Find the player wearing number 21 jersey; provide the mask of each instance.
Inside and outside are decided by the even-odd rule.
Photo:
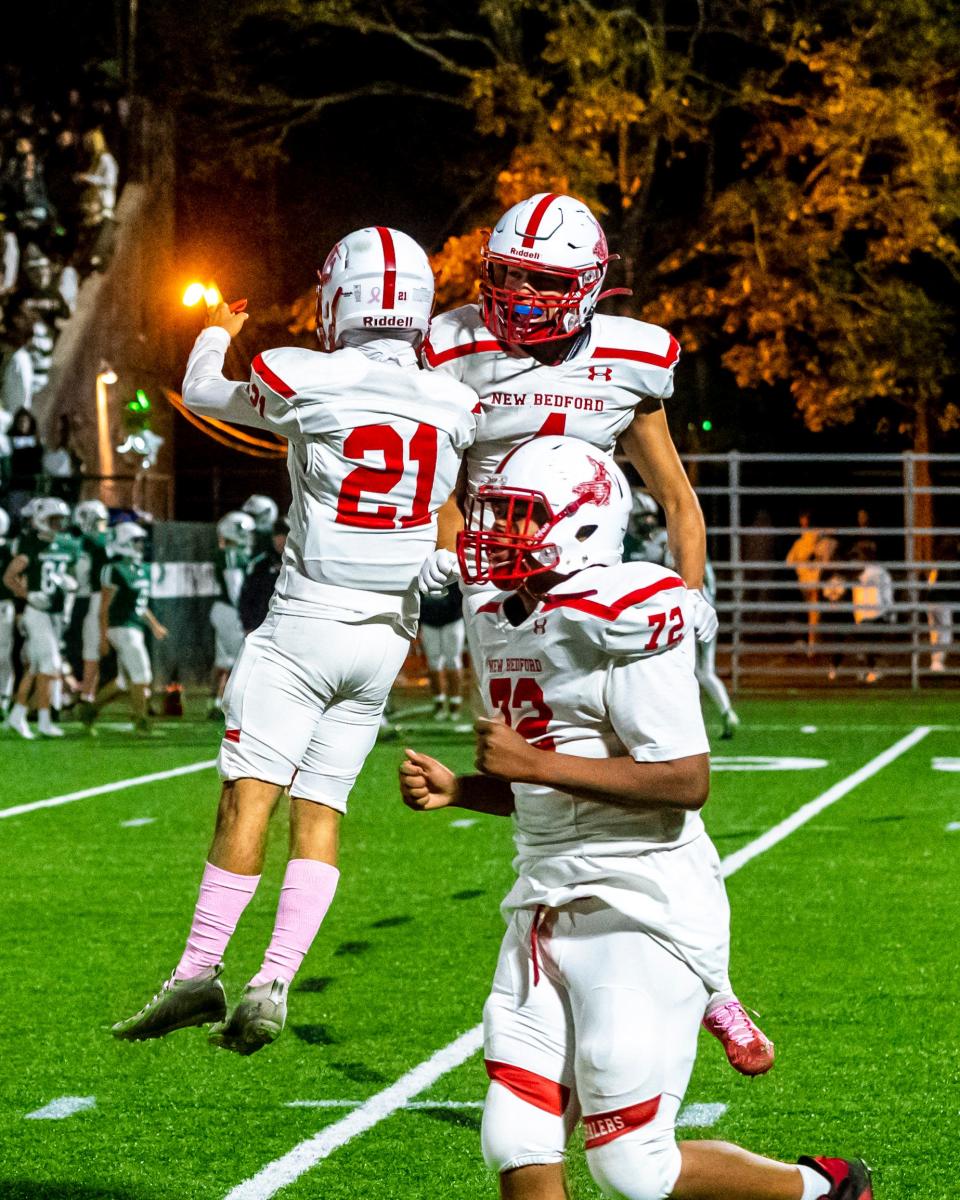
[[[224,785],[218,822],[187,947],[170,981],[141,1012],[114,1027],[117,1036],[132,1039],[159,1036],[188,1024],[218,1021],[210,1035],[216,1045],[247,1055],[276,1038],[285,1020],[287,990],[331,902],[336,886],[339,825],[353,783],[376,738],[383,708],[417,628],[419,566],[436,544],[437,513],[454,486],[463,452],[474,438],[476,394],[457,381],[419,371],[417,349],[428,327],[433,299],[433,275],[423,249],[399,231],[378,227],[354,232],[340,241],[325,260],[318,291],[318,335],[327,354],[290,347],[256,355],[249,383],[230,383],[221,372],[227,346],[246,316],[220,305],[190,355],[184,387],[184,402],[195,412],[273,431],[287,439],[292,499],[285,552],[269,615],[247,639],[225,690],[226,728],[218,762]],[[227,1020],[219,976],[221,955],[260,877],[269,815],[282,787],[291,793],[291,849],[274,934],[259,971]]]

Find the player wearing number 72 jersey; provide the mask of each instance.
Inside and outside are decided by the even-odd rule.
[[[268,617],[247,639],[225,691],[226,728],[218,762],[223,784],[217,825],[186,950],[169,981],[142,1011],[113,1027],[116,1036],[137,1040],[214,1020],[213,1043],[246,1055],[275,1039],[285,1020],[287,990],[322,921],[336,888],[339,826],[352,785],[375,740],[386,699],[417,629],[419,567],[436,543],[436,512],[452,492],[463,451],[474,437],[476,394],[447,376],[420,372],[416,352],[430,322],[434,279],[425,253],[411,238],[397,231],[378,226],[357,231],[340,240],[325,260],[318,291],[318,334],[325,353],[289,347],[256,355],[249,384],[229,382],[221,374],[226,349],[246,317],[222,304],[213,311],[189,358],[183,400],[195,412],[273,431],[287,438],[292,500],[284,559]],[[291,849],[274,933],[260,970],[227,1020],[219,960],[259,881],[270,813],[284,787],[291,792]]]

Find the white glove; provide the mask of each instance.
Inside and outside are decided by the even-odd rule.
[[[718,617],[714,608],[699,589],[690,589],[689,594],[693,602],[693,612],[695,633],[698,641],[705,643],[712,641],[716,637],[718,630]]]
[[[77,591],[79,585],[77,580],[71,575],[67,573],[56,573],[51,576],[52,582],[63,591],[68,594],[72,593]]]
[[[420,570],[418,579],[420,591],[425,594],[441,592],[460,577],[456,554],[447,550],[439,549],[432,552],[424,561]]]
[[[32,591],[27,594],[26,600],[29,606],[37,610],[47,612],[50,608],[50,598],[42,591]]]

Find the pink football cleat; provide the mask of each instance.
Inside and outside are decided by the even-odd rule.
[[[760,1075],[770,1070],[774,1063],[775,1055],[775,1045],[752,1020],[740,1002],[735,999],[712,1010],[702,1021],[704,1028],[721,1042],[731,1066],[742,1074],[750,1076]]]

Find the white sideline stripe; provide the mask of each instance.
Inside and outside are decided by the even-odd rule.
[[[165,780],[215,767],[217,759],[206,760],[167,770],[130,778],[73,792],[47,799],[0,809],[0,819],[20,815],[41,809],[54,807],[83,799],[114,792],[141,785]]]
[[[960,772],[960,758],[954,757],[934,757],[931,761],[931,766],[933,770],[947,772]]]
[[[57,1120],[66,1118],[78,1112],[94,1108],[96,1103],[95,1097],[91,1096],[84,1097],[76,1096],[63,1096],[53,1100],[43,1107],[25,1115],[24,1119],[41,1120]]]
[[[450,828],[466,828],[477,824],[477,820],[475,819],[466,818],[452,821],[450,823]]]
[[[960,821],[955,822],[949,822],[945,828],[945,831],[950,832],[960,831]]]
[[[149,817],[141,817],[120,822],[120,827],[128,828],[141,827],[155,822],[157,818]]]
[[[227,1193],[225,1200],[268,1200],[338,1148],[388,1117],[445,1073],[460,1065],[483,1045],[483,1026],[478,1024],[398,1079],[394,1084],[373,1096],[353,1112],[300,1143],[291,1150]],[[723,876],[728,878],[753,858],[771,848],[818,813],[887,765],[926,736],[932,727],[921,725],[864,766],[745,847],[722,861]]]
[[[394,1084],[373,1096],[350,1114],[302,1142],[285,1155],[264,1167],[259,1173],[230,1191],[227,1200],[264,1200],[292,1182],[343,1144],[374,1126],[400,1108],[446,1073],[465,1061],[483,1045],[483,1025],[477,1025],[399,1078]]]
[[[753,859],[766,852],[859,785],[874,775],[921,741],[931,730],[931,726],[919,726],[846,778],[840,781],[816,798],[809,802],[749,844],[726,857],[721,864],[723,877],[727,878]]]
[[[811,726],[798,726],[794,724],[780,724],[754,723],[744,720],[741,727],[744,734],[755,731],[767,732],[771,731],[776,732],[820,732],[826,734],[837,732],[893,732],[910,728],[909,722],[878,724],[831,724],[819,727]],[[926,727],[933,732],[960,732],[960,725],[950,724],[933,724]]]

